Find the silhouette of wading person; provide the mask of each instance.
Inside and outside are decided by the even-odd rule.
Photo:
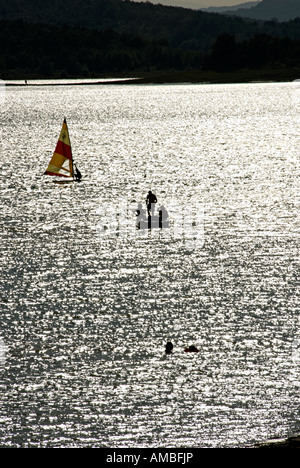
[[[146,201],[147,207],[148,216],[152,216],[153,215],[155,206],[154,206],[157,202],[157,198],[155,194],[150,190],[148,193]]]

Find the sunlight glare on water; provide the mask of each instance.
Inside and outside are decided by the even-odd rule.
[[[1,121],[0,185],[1,255],[0,301],[1,317],[0,337],[3,351],[0,361],[0,446],[9,447],[238,447],[295,432],[299,425],[299,174],[299,83],[281,84],[134,86],[83,86],[7,87],[0,107]],[[68,122],[74,158],[84,177],[80,184],[57,185],[43,175],[54,150],[64,116]],[[169,215],[167,229],[136,230],[136,210],[151,188]],[[165,342],[173,341],[173,354],[165,355]],[[183,349],[194,343],[201,352],[185,353]]]

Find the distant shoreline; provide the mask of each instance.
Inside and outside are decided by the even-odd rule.
[[[9,79],[8,81],[3,80],[7,86],[47,86],[110,85],[123,85],[170,84],[181,84],[185,83],[196,84],[221,84],[240,83],[263,82],[291,82],[300,78],[300,69],[275,69],[253,70],[244,69],[231,72],[196,71],[186,72],[175,72],[164,73],[160,72],[154,73],[146,73],[135,78],[119,77],[111,77],[113,76],[94,78],[74,77],[64,78],[55,77],[51,78],[43,77],[33,77]],[[53,81],[53,83],[35,83],[35,81]],[[71,80],[77,80],[75,83]],[[63,83],[58,81],[64,81]]]

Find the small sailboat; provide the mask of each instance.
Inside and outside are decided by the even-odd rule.
[[[60,134],[56,147],[47,169],[44,174],[45,175],[62,177],[71,179],[72,180],[59,181],[61,182],[55,181],[58,183],[62,183],[71,182],[75,181],[80,182],[82,177],[80,172],[77,168],[76,164],[74,163],[71,146],[68,128],[67,123],[65,118],[64,120]]]

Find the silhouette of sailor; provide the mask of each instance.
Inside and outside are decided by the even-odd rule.
[[[79,170],[76,165],[75,163],[75,180],[79,182],[81,181],[82,176]]]
[[[155,207],[154,205],[157,203],[157,198],[155,194],[150,190],[148,193],[146,201],[147,207],[148,216],[153,216],[154,211]]]

